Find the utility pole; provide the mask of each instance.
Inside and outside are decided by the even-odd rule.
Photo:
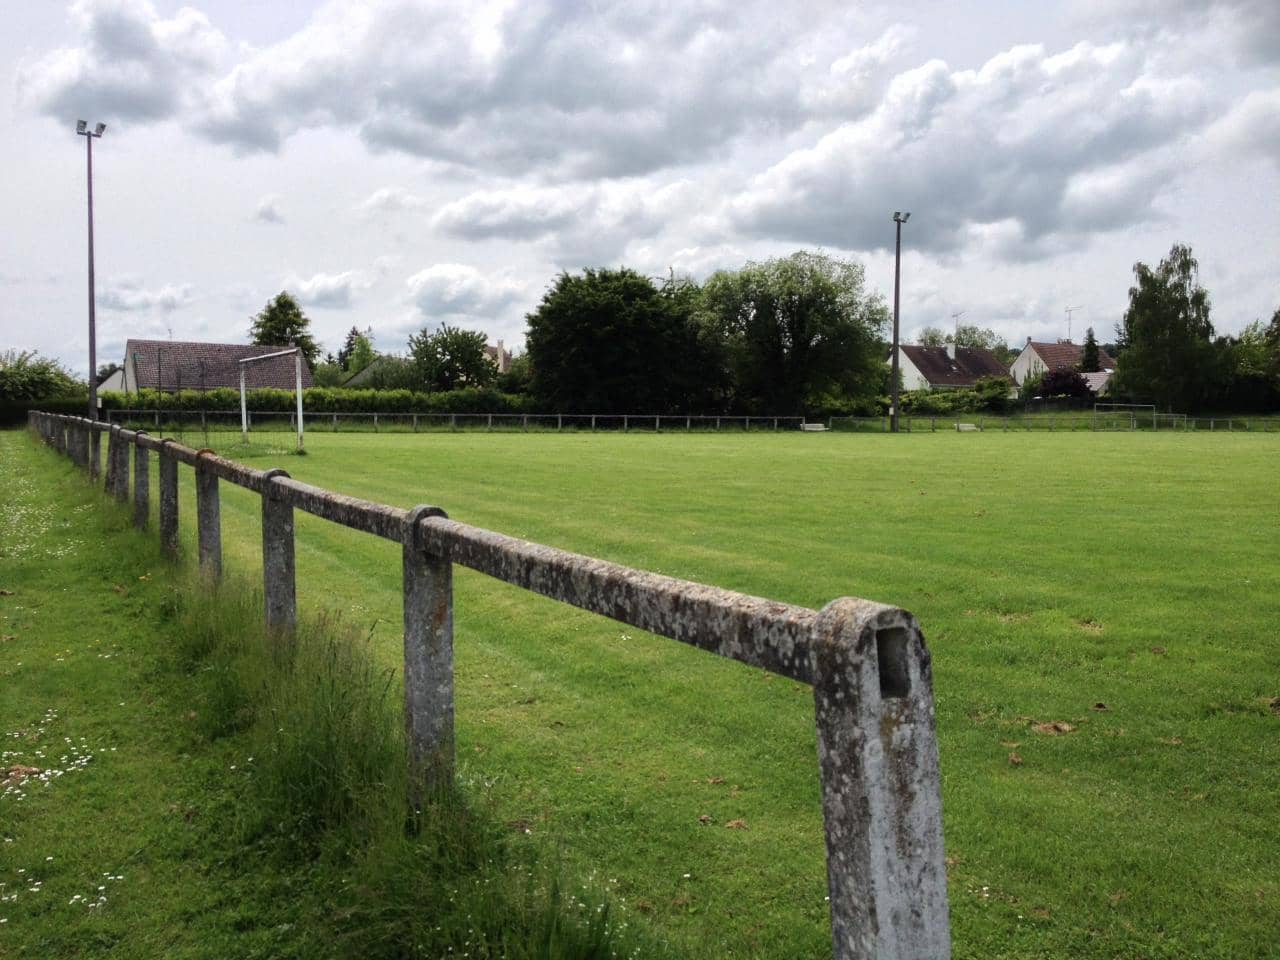
[[[891,432],[897,433],[899,429],[899,355],[900,305],[900,270],[902,225],[909,219],[910,213],[895,211],[893,217],[896,227],[894,303],[892,342],[891,373]]]
[[[88,339],[89,361],[88,388],[88,414],[90,420],[97,420],[97,378],[94,256],[93,207],[92,140],[101,137],[107,125],[98,122],[91,132],[86,121],[78,120],[76,128],[77,134],[86,137],[87,185],[88,227],[88,315],[89,335]]]

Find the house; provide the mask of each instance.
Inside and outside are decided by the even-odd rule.
[[[157,389],[166,391],[193,390],[203,391],[219,388],[240,389],[240,360],[292,349],[287,346],[271,346],[129,339],[126,344],[122,389],[126,392],[136,392],[141,389]],[[270,387],[291,390],[295,389],[295,356],[281,356],[246,366],[246,385],[253,388]],[[303,389],[313,386],[312,370],[304,361],[302,372]]]
[[[97,384],[97,390],[99,393],[104,392],[122,392],[124,389],[124,373],[123,369],[117,369]]]
[[[953,344],[939,347],[908,345],[899,345],[899,363],[903,390],[939,390],[971,388],[983,377],[1009,377],[1009,371],[987,348],[957,347]]]
[[[513,357],[512,353],[504,348],[503,340],[499,339],[496,346],[486,344],[484,348],[485,353],[494,364],[499,374],[503,374],[509,371]]]
[[[1052,370],[1079,370],[1084,347],[1067,340],[1059,340],[1053,343],[1037,342],[1028,337],[1026,345],[1009,369],[1016,384],[1021,385],[1028,379]],[[1096,394],[1103,388],[1116,368],[1116,362],[1106,351],[1098,347],[1100,372],[1107,375],[1102,378],[1094,378],[1100,382],[1097,388],[1091,380],[1090,387]],[[1092,375],[1086,374],[1086,381]]]

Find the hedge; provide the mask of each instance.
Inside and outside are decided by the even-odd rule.
[[[446,392],[424,393],[402,389],[385,390],[315,387],[303,391],[304,412],[311,413],[514,413],[532,412],[528,398],[488,388],[465,388]],[[239,391],[230,387],[204,391],[163,392],[145,389],[133,394],[106,392],[100,394],[103,409],[126,409],[196,411],[238,411],[240,406]],[[293,391],[269,388],[247,390],[246,402],[250,410],[266,412],[292,412],[296,405]]]

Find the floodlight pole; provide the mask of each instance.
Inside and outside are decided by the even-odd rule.
[[[891,405],[890,409],[891,421],[890,431],[896,434],[899,430],[899,330],[900,274],[901,240],[902,226],[911,214],[895,211],[893,217],[896,227],[895,272],[891,367]]]
[[[88,416],[91,421],[97,419],[97,384],[94,249],[93,210],[92,145],[93,139],[100,138],[105,130],[105,124],[98,123],[91,131],[85,121],[78,121],[76,132],[86,138],[87,189],[88,263],[88,351],[89,355],[88,396]]]

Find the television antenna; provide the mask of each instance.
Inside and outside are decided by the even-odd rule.
[[[1068,326],[1068,334],[1067,341],[1072,343],[1072,315],[1075,310],[1084,309],[1079,305],[1074,306],[1068,306],[1065,310]]]

